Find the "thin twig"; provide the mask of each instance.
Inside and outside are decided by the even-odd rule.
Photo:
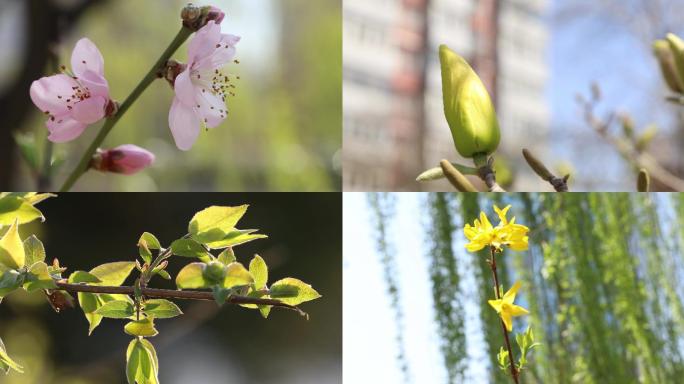
[[[500,320],[504,336],[505,342],[508,352],[510,363],[510,371],[515,383],[519,384],[518,375],[519,372],[515,365],[514,360],[513,354],[506,326],[503,320]],[[495,298],[499,301],[501,298],[499,290],[499,284],[496,264],[495,255],[495,251],[493,247],[490,247],[490,251],[491,259],[489,260],[489,264],[492,271],[495,285]]]
[[[117,294],[134,295],[134,286],[98,286],[83,284],[72,284],[63,279],[55,282],[58,289],[74,293],[82,292],[108,294]],[[149,288],[141,288],[142,294],[147,297],[154,298],[197,300],[206,300],[213,301],[214,299],[212,292],[202,291],[185,291]],[[243,304],[266,305],[294,310],[303,316],[307,317],[307,314],[298,307],[284,303],[276,299],[257,298],[237,295],[231,295],[226,299],[225,303],[236,304]]]
[[[567,182],[570,176],[569,174],[563,177],[564,178],[559,178],[549,171],[547,167],[535,156],[527,149],[522,149],[523,155],[528,164],[534,171],[534,172],[544,180],[550,183],[557,192],[568,192],[568,186]]]

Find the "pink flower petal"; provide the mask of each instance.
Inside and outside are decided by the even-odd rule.
[[[74,73],[78,77],[82,77],[86,71],[91,71],[103,77],[104,75],[104,61],[100,52],[93,42],[86,38],[81,38],[76,44],[71,57],[71,66]]]
[[[56,143],[60,143],[70,141],[80,136],[85,129],[87,125],[66,116],[48,120],[46,124],[50,133],[48,137],[49,140]]]
[[[105,114],[105,107],[108,101],[104,97],[96,96],[78,102],[73,106],[72,113],[73,119],[85,124],[92,124],[102,119]]]
[[[186,68],[186,70],[182,72],[176,77],[174,85],[174,89],[176,96],[181,102],[187,106],[191,107],[196,106],[195,95],[195,91],[194,86],[190,78],[190,70]]]
[[[107,80],[103,77],[92,71],[88,70],[81,74],[78,80],[87,90],[92,96],[101,96],[109,99],[109,89]]]
[[[176,144],[178,148],[185,151],[190,149],[198,137],[200,130],[200,121],[194,110],[190,107],[185,105],[175,97],[169,113],[169,125]]]
[[[208,90],[202,92],[200,88],[196,88],[196,99],[200,106],[199,113],[202,120],[208,128],[213,128],[221,124],[227,115],[227,108],[221,97],[215,95]]]
[[[212,69],[220,67],[231,61],[235,56],[236,50],[235,45],[240,41],[240,37],[228,34],[222,34],[220,42],[215,45],[213,52],[199,60],[195,64],[195,68],[207,68]]]
[[[54,116],[62,115],[68,113],[67,104],[66,100],[71,98],[74,93],[73,87],[78,86],[75,80],[63,74],[56,75],[42,78],[33,82],[30,88],[30,96],[34,104],[43,112],[47,112]]]
[[[220,26],[213,21],[209,21],[206,25],[199,30],[189,44],[188,51],[188,65],[195,68],[193,64],[200,61],[213,53],[221,39]]]
[[[143,148],[130,144],[125,144],[109,150],[104,153],[108,161],[105,161],[109,167],[108,171],[130,175],[136,173],[152,164],[154,162],[155,158],[154,154]]]

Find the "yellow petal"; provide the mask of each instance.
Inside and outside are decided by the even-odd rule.
[[[493,227],[489,220],[484,212],[481,212],[480,216],[480,220],[482,225],[482,228],[486,230],[491,230]]]
[[[469,224],[466,224],[465,228],[464,226],[464,233],[467,239],[471,240],[477,235],[477,231]]]
[[[503,321],[505,325],[507,330],[510,332],[512,331],[512,319],[510,314],[506,312],[502,312],[501,311],[500,316]]]
[[[466,245],[466,249],[471,252],[476,252],[483,249],[484,248],[486,244],[480,243],[482,242],[476,242],[474,241],[467,244]]]
[[[494,205],[494,209],[497,214],[498,215],[501,222],[500,225],[506,225],[508,222],[506,216],[508,211],[511,207],[511,205],[506,206],[503,210],[499,209],[496,205]]]
[[[514,284],[504,295],[503,300],[508,303],[512,303],[514,300],[517,293],[517,292],[521,286],[521,283],[518,281],[514,283]]]
[[[0,263],[11,269],[15,269],[23,267],[25,263],[25,253],[23,245],[18,232],[18,218],[10,227],[0,241]]]
[[[522,307],[517,305],[510,305],[509,310],[508,312],[513,316],[520,316],[524,315],[529,314],[529,311]]]
[[[501,310],[502,300],[488,300],[489,305],[493,307],[497,312],[497,313],[501,312]]]

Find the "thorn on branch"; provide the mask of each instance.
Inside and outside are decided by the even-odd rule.
[[[568,192],[568,186],[567,182],[570,176],[569,174],[561,178],[556,176],[548,170],[548,168],[527,149],[523,149],[522,151],[525,159],[528,164],[538,176],[539,176],[545,181],[549,182],[554,188],[558,192]]]

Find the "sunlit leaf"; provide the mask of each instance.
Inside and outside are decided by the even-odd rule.
[[[321,295],[308,284],[294,278],[285,278],[272,284],[270,288],[270,298],[277,299],[285,303],[291,305],[296,305],[319,298]]]
[[[120,286],[126,279],[135,266],[134,262],[129,262],[126,261],[122,262],[115,262],[103,264],[92,269],[90,273],[100,279],[102,281],[93,285],[109,286]]]
[[[46,253],[43,244],[35,235],[31,235],[31,236],[25,239],[23,243],[24,247],[25,255],[25,265],[30,266],[37,262],[45,261]]]
[[[0,277],[0,299],[1,299],[18,288],[23,284],[22,276],[18,271],[14,270],[5,270]]]
[[[234,253],[231,247],[229,247],[225,249],[218,255],[217,260],[223,264],[227,265],[237,260]]]
[[[68,278],[68,283],[76,284],[77,283],[99,283],[102,281],[98,277],[88,272],[77,270],[70,274]]]
[[[20,224],[24,224],[38,219],[45,220],[40,210],[37,209],[23,198],[13,195],[7,195],[0,198],[0,227],[10,225],[16,221]]]
[[[134,336],[151,337],[155,336],[159,333],[154,326],[153,318],[144,318],[146,319],[136,320],[132,321],[126,324],[124,328],[125,333]]]
[[[18,232],[18,222],[16,219],[8,230],[0,240],[0,263],[8,268],[15,269],[22,268],[25,264],[25,252],[24,247]]]
[[[108,318],[129,318],[134,315],[135,310],[133,304],[127,301],[119,300],[115,300],[106,303],[96,309],[94,313]]]
[[[8,354],[6,351],[5,345],[0,338],[0,369],[6,374],[12,369],[20,373],[23,373],[23,367],[15,362]]]
[[[221,240],[225,238],[229,233],[233,231],[236,224],[245,213],[249,205],[242,205],[235,207],[227,207],[215,206],[209,207],[195,214],[189,224],[188,231],[195,240],[204,244]]]
[[[138,244],[145,243],[148,249],[154,249],[156,250],[161,249],[161,245],[158,239],[152,234],[148,232],[144,232],[141,236],[139,240]]]
[[[237,286],[248,285],[253,283],[254,279],[250,272],[240,263],[234,262],[227,266],[225,278],[223,284],[223,288],[231,288]]]
[[[170,247],[174,255],[186,257],[192,257],[201,259],[209,256],[209,254],[203,246],[194,240],[190,239],[178,239],[173,242]]]
[[[203,272],[205,264],[196,262],[187,265],[182,269],[179,272],[176,278],[176,284],[179,289],[189,289],[208,288],[209,286],[203,277]]]
[[[50,275],[48,271],[47,264],[41,261],[36,263],[31,266],[26,276],[27,276],[23,286],[29,292],[31,292],[40,289],[53,289],[57,287],[54,281]]]
[[[257,290],[265,287],[267,283],[268,277],[268,268],[264,260],[259,255],[255,255],[251,261],[249,265],[249,271],[252,275],[254,279],[254,284]]]
[[[252,234],[252,232],[258,231],[254,229],[248,230],[235,230],[228,233],[225,237],[220,240],[209,242],[205,244],[212,249],[220,249],[228,247],[235,246],[249,242],[258,239],[266,238],[269,236],[262,234]]]
[[[150,299],[145,302],[144,313],[150,316],[157,318],[171,318],[182,314],[182,312],[178,306],[174,303],[168,300],[162,299]]]

